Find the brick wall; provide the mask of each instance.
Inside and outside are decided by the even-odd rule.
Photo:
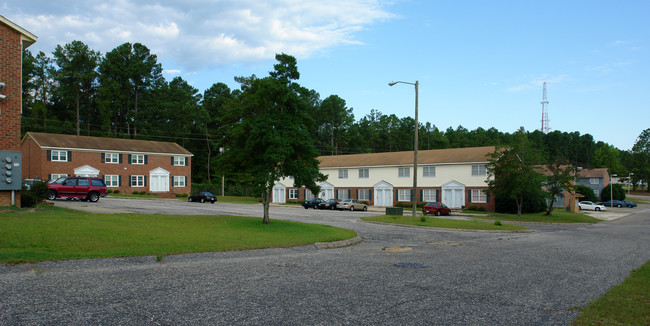
[[[0,82],[6,83],[2,94],[6,96],[6,99],[0,99],[0,150],[20,151],[20,146],[21,93],[22,81],[21,69],[22,61],[22,43],[20,33],[0,22]],[[7,206],[11,205],[11,191],[0,191],[0,206]],[[15,191],[15,202],[16,206],[20,207],[20,191]]]

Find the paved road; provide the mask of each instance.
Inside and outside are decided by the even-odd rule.
[[[583,306],[626,278],[631,270],[650,260],[650,206],[644,205],[625,211],[633,214],[592,225],[531,225],[533,232],[521,234],[463,232],[399,227],[364,223],[357,220],[364,212],[334,212],[272,206],[271,218],[317,222],[353,229],[365,239],[361,244],[338,249],[318,250],[314,246],[234,252],[168,256],[159,262],[153,257],[144,257],[55,262],[15,266],[0,265],[0,324],[61,324],[192,325],[196,324],[293,325],[426,325],[430,324],[487,325],[567,325],[580,312],[573,307]],[[92,209],[175,213],[252,215],[261,217],[261,206],[222,204],[213,205],[172,201],[143,201],[103,198],[94,206],[90,203],[57,201],[57,205],[85,205]],[[383,248],[408,247],[408,251],[388,252]]]

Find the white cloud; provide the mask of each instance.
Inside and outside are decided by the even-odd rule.
[[[140,42],[148,47],[161,58],[193,71],[218,64],[247,63],[272,59],[275,53],[284,52],[300,58],[308,57],[341,45],[363,43],[355,38],[355,34],[375,22],[395,18],[384,8],[389,5],[381,0],[350,0],[330,1],[308,0],[299,1],[285,0],[258,1],[254,0],[228,0],[214,1],[200,0],[180,1],[162,0],[155,4],[144,4],[135,0],[94,1],[76,2],[72,5],[54,5],[41,1],[29,0],[11,4],[2,3],[11,14],[5,15],[39,37],[36,48],[50,54],[56,45],[78,40],[88,44],[91,48],[104,53],[125,42]]]

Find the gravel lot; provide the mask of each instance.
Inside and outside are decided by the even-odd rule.
[[[102,324],[111,325],[177,325],[211,324],[226,325],[428,325],[432,324],[487,325],[567,325],[580,311],[574,308],[583,306],[626,278],[630,272],[650,259],[650,205],[641,205],[634,209],[611,210],[607,221],[592,225],[531,224],[531,233],[486,233],[398,227],[360,222],[359,217],[377,212],[345,212],[309,210],[292,207],[272,207],[270,218],[320,223],[353,229],[365,240],[360,244],[344,248],[319,250],[312,245],[290,248],[168,256],[159,262],[153,257],[142,257],[49,262],[14,266],[0,265],[0,325]],[[128,211],[171,214],[221,214],[261,216],[262,205],[204,204],[176,201],[103,198],[97,203],[57,200],[55,205],[70,206],[96,212]]]

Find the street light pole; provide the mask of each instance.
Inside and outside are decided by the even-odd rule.
[[[417,210],[417,185],[418,163],[418,153],[419,141],[418,108],[418,93],[419,83],[416,79],[415,83],[406,82],[400,81],[394,81],[389,83],[388,86],[393,86],[399,83],[414,85],[415,89],[415,120],[414,143],[414,160],[413,167],[414,165],[413,178],[413,207],[412,216],[416,218]]]
[[[630,194],[630,188],[631,188],[633,184],[632,182],[631,175],[634,175],[634,173],[629,173],[628,178],[628,197]]]
[[[610,177],[610,207],[614,207],[613,200],[613,177],[615,177],[618,175],[616,174],[611,174]]]

